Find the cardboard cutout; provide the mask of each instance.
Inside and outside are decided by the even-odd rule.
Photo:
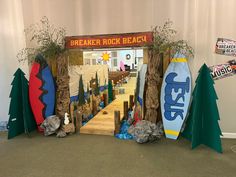
[[[214,82],[210,74],[210,71],[205,63],[199,71],[199,74],[196,80],[196,84],[193,93],[193,99],[191,104],[190,111],[186,124],[185,130],[183,131],[182,136],[188,139],[192,144],[192,149],[196,148],[198,145],[203,144],[215,150],[220,153],[222,153],[222,149],[220,135],[222,135],[218,122],[220,119],[217,105],[216,101],[218,98],[213,85]]]
[[[10,115],[8,123],[8,139],[10,139],[16,136],[25,132],[27,134],[36,129],[36,123],[33,116],[29,103],[28,90],[28,82],[24,75],[25,75],[23,71],[22,70],[18,68],[14,75],[14,78],[11,85],[12,85],[12,89],[10,94],[11,102],[10,100],[9,115]]]

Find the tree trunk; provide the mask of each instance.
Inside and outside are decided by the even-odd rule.
[[[53,77],[56,78],[57,74],[57,58],[55,57],[56,58],[51,58],[47,60],[48,64],[50,67]]]
[[[159,90],[158,88],[160,84],[160,78],[159,67],[161,58],[160,54],[153,53],[153,51],[149,50],[148,53],[148,65],[146,79],[147,87],[145,97],[145,115],[144,119],[150,121],[154,123],[156,123],[158,119],[159,98]]]
[[[68,61],[65,55],[62,54],[61,56],[60,54],[56,61],[57,67],[57,75],[56,82],[57,86],[56,103],[56,115],[60,117],[61,118],[63,118],[65,113],[69,113],[70,96],[69,91],[69,84],[68,65]]]

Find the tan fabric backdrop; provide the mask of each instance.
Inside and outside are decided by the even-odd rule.
[[[45,15],[56,25],[66,27],[68,35],[123,33],[142,31],[147,31],[151,29],[151,26],[162,25],[168,18],[174,22],[174,27],[178,32],[178,38],[188,40],[195,50],[195,58],[189,60],[190,67],[193,75],[193,81],[196,78],[198,69],[204,62],[209,65],[220,64],[232,59],[231,57],[216,55],[214,51],[215,42],[218,37],[223,37],[236,40],[236,25],[235,14],[236,0],[142,0],[69,0],[34,0],[30,1],[26,0],[17,1],[19,9],[14,8],[17,0],[3,0],[0,5],[0,8],[5,9],[7,8],[11,11],[1,10],[0,18],[19,20],[23,20],[24,26],[26,27],[33,23],[38,22],[41,17]],[[219,98],[218,104],[221,117],[221,127],[223,132],[231,132],[236,133],[236,122],[234,110],[236,103],[236,80],[235,76],[217,81],[215,85]],[[2,84],[4,92],[4,96],[3,100],[8,101],[7,94],[10,82],[8,76],[6,81]],[[16,67],[14,59],[10,60],[12,54],[10,51],[1,60],[8,58],[7,64]],[[0,116],[0,120],[7,120],[7,109],[1,109]],[[13,29],[19,32],[24,29],[15,28],[8,24],[5,29]],[[7,39],[13,43],[19,39],[8,37]],[[8,40],[1,40],[0,44],[4,44]],[[13,73],[5,72],[3,77]],[[22,11],[24,13],[17,13],[18,11]],[[2,34],[6,39],[6,34]],[[2,104],[7,106],[7,103]]]

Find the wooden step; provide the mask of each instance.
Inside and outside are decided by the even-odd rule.
[[[83,127],[80,129],[80,133],[85,134],[93,134],[104,135],[108,135],[113,136],[114,134],[114,125],[107,126],[96,124],[97,125],[92,124],[88,124],[88,125]]]

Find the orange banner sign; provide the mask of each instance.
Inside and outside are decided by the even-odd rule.
[[[69,36],[65,38],[66,42],[66,48],[69,49],[73,49],[77,48],[82,49],[87,49],[106,48],[113,48],[132,47],[139,47],[152,43],[153,37],[153,33],[151,32],[141,32],[137,33],[130,33],[120,34],[102,35],[82,36]]]

